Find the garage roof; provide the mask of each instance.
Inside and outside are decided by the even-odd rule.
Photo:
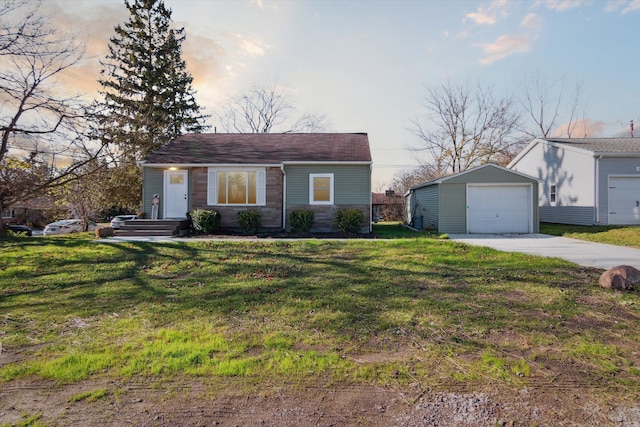
[[[440,184],[452,179],[486,168],[494,168],[499,169],[512,174],[531,179],[535,181],[537,180],[534,177],[515,171],[493,163],[487,163],[482,165],[468,169],[462,172],[441,177],[435,180],[429,181],[419,185],[410,188],[410,191],[413,190],[429,186],[431,185]]]

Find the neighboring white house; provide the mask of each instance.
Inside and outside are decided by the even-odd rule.
[[[540,222],[586,225],[640,225],[640,138],[552,138],[542,139],[536,138],[507,166],[511,169],[537,178],[540,182],[539,201]]]

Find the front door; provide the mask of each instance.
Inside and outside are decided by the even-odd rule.
[[[188,209],[188,171],[184,170],[166,170],[164,173],[164,194],[165,198],[164,203],[164,218],[186,218],[186,214]]]

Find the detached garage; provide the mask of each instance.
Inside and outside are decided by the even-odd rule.
[[[538,209],[537,205],[538,195],[538,181],[534,178],[494,164],[486,164],[466,171],[448,176],[413,187],[406,193],[407,221],[414,227],[420,229],[427,228],[436,229],[442,233],[535,233],[539,231]]]

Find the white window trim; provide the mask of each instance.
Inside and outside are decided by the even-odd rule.
[[[10,208],[8,209],[4,209],[6,210],[2,211],[2,218],[5,219],[15,218],[15,213],[14,209]],[[9,216],[6,216],[7,212]]]
[[[558,188],[557,184],[551,184],[549,187],[549,202],[551,206],[555,206],[557,205],[558,197]],[[552,190],[555,189],[555,191]]]
[[[244,167],[209,167],[207,174],[207,206],[266,206],[266,168]],[[229,172],[256,172],[257,176],[257,184],[256,204],[222,204],[218,203],[218,194],[217,190],[218,176],[220,172],[228,173]]]
[[[309,174],[309,205],[334,205],[334,173],[323,173],[321,174]],[[314,201],[314,178],[330,178],[330,201]]]

